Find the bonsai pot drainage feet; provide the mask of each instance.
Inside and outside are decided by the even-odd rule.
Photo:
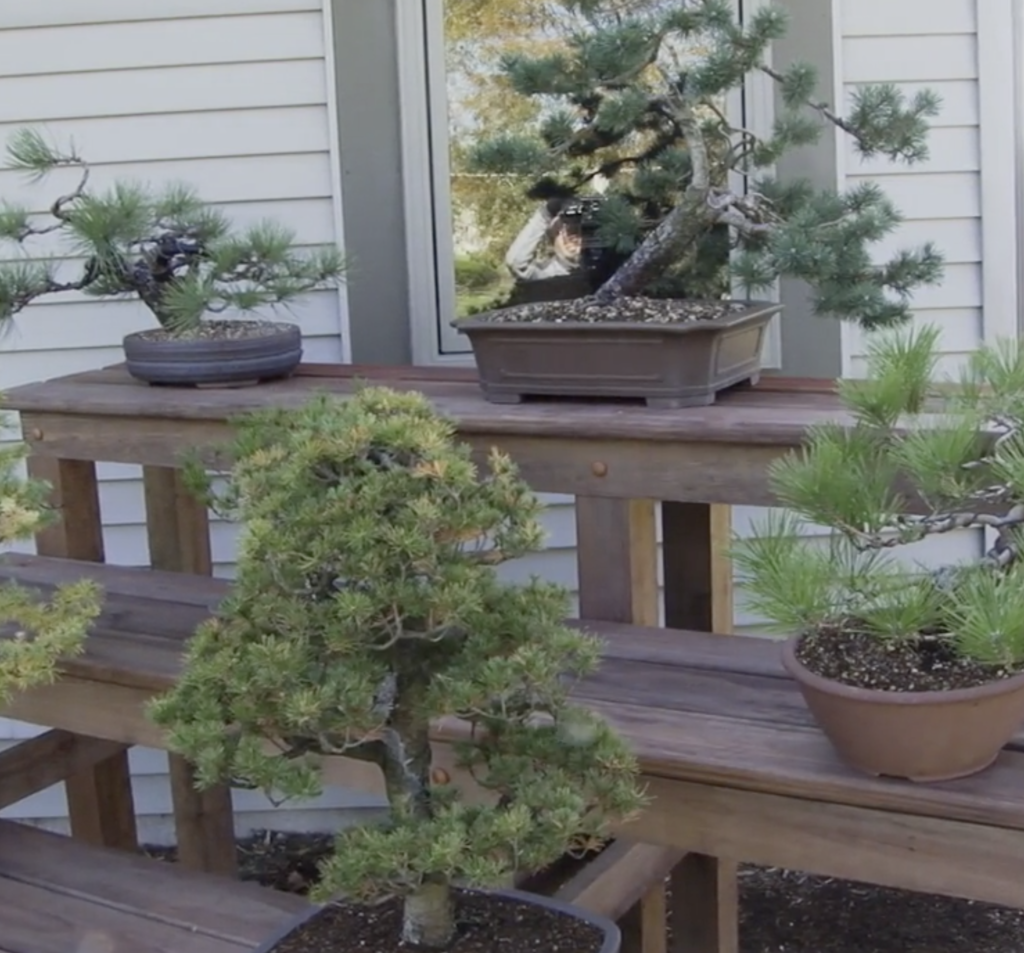
[[[658,409],[711,405],[720,390],[745,382],[757,383],[767,325],[782,305],[764,302],[697,302],[682,300],[630,299],[599,307],[584,300],[547,302],[517,308],[515,316],[498,310],[451,323],[471,341],[484,396],[492,403],[518,403],[526,396],[637,398]],[[630,320],[625,305],[646,301],[634,307],[658,312],[656,318]],[[580,319],[590,311],[601,309],[608,317]],[[716,316],[700,317],[701,309]]]
[[[456,912],[460,925],[458,935],[449,948],[450,953],[517,953],[521,950],[555,949],[577,953],[619,953],[622,935],[614,922],[583,909],[543,896],[513,890],[492,892],[456,891]],[[311,907],[260,946],[256,953],[355,953],[366,949],[385,950],[393,947],[395,953],[408,948],[400,945],[401,915],[398,901],[393,899],[380,905]]]
[[[969,776],[990,767],[1024,720],[1024,673],[977,686],[944,691],[904,692],[857,688],[821,677],[804,666],[797,656],[798,637],[783,644],[783,664],[796,681],[817,723],[845,763],[867,774],[923,782],[937,782]]]
[[[204,321],[198,334],[175,337],[160,329],[129,334],[123,341],[127,370],[136,379],[152,384],[186,386],[237,385],[287,376],[295,370],[302,358],[301,330],[294,324],[258,321]]]

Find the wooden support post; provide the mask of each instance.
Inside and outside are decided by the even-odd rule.
[[[725,553],[731,538],[731,510],[730,506],[693,503],[665,502],[662,507],[663,553],[665,602],[665,623],[666,627],[730,634],[733,630],[733,599],[732,566]]]
[[[667,894],[666,885],[662,883],[651,889],[618,923],[622,932],[622,953],[667,953]]]
[[[671,874],[673,953],[739,953],[737,864],[733,861],[697,854],[687,854]]]
[[[27,462],[29,476],[50,482],[52,488],[50,502],[60,513],[61,521],[37,535],[36,544],[40,555],[103,563],[105,557],[96,470],[94,462],[31,456]],[[91,844],[137,850],[138,842],[127,748],[94,765],[69,777],[65,782],[72,836]]]
[[[151,565],[157,569],[201,575],[212,575],[212,559],[207,510],[184,486],[181,472],[175,468],[146,466],[143,470],[144,489]],[[225,784],[200,792],[196,790],[193,767],[179,755],[169,754],[169,764],[178,846],[179,862],[192,869],[231,875],[237,874],[232,803],[230,787]]]
[[[579,573],[580,618],[657,627],[659,619],[659,591],[657,575],[657,550],[655,508],[651,500],[626,500],[592,497],[576,497],[577,554]]]

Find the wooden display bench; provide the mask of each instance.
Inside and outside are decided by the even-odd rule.
[[[1015,739],[990,771],[958,782],[924,785],[870,779],[844,767],[812,722],[797,689],[781,668],[776,645],[764,640],[588,621],[577,623],[605,639],[604,666],[575,689],[575,699],[605,715],[635,749],[653,802],[641,817],[620,831],[622,839],[566,886],[562,895],[617,917],[627,910],[626,927],[647,927],[631,950],[663,953],[666,904],[663,876],[672,871],[673,934],[681,953],[734,953],[737,949],[736,863],[749,862],[1014,906],[1024,906],[1024,738]],[[107,743],[163,745],[162,735],[144,716],[146,700],[173,685],[180,669],[182,643],[227,589],[223,582],[178,574],[84,564],[12,554],[0,561],[0,577],[43,589],[86,573],[107,587],[107,603],[83,656],[67,662],[61,682],[22,694],[5,714],[87,733]],[[328,782],[380,792],[380,775],[368,764],[331,758],[324,768]],[[448,728],[437,727],[436,758],[454,773]],[[110,754],[99,742],[89,742],[81,761],[67,760],[59,774]]]

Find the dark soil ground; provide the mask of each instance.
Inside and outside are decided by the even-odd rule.
[[[1024,912],[966,901],[894,890],[780,870],[749,867],[741,871],[741,953],[1024,953]],[[332,848],[329,835],[276,834],[269,832],[239,842],[238,857],[242,877],[285,891],[305,893],[315,878],[318,861]],[[173,861],[174,849],[145,848],[151,856]]]

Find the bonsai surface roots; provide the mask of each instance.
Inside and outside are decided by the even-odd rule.
[[[598,323],[685,324],[718,319],[749,310],[750,304],[734,301],[709,301],[638,297],[620,297],[611,303],[603,303],[592,297],[585,297],[554,302],[537,302],[476,314],[473,318],[498,323]]]
[[[948,640],[938,636],[925,635],[916,639],[888,640],[863,631],[828,629],[804,635],[797,648],[797,657],[806,668],[824,678],[854,687],[884,691],[907,692],[943,691],[976,687],[1018,674],[1021,669],[982,664],[958,655]]]
[[[447,953],[599,953],[604,934],[588,922],[542,907],[498,897],[467,894],[457,894],[458,935]],[[393,900],[372,906],[329,905],[276,946],[274,953],[394,953],[413,949],[395,941],[401,936],[401,904]]]

